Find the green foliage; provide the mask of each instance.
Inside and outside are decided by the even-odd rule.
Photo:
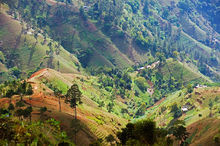
[[[178,121],[175,121],[171,127],[169,129],[169,133],[174,135],[176,138],[176,139],[180,141],[180,145],[185,145],[187,144],[186,139],[187,139],[189,134],[186,129],[187,128],[183,126],[185,125],[184,121],[176,120]]]
[[[13,80],[15,81],[8,81],[3,84],[0,85],[1,89],[0,87],[0,94],[2,97],[6,97],[10,98],[14,95],[20,95],[22,100],[22,96],[25,95],[31,95],[33,93],[31,85],[25,81],[22,82],[18,80]]]
[[[145,92],[147,90],[147,86],[148,88],[149,86],[146,82],[146,81],[143,77],[139,77],[134,81],[135,83],[142,92]]]
[[[5,63],[5,58],[3,53],[2,52],[1,50],[0,53],[0,62]]]
[[[41,115],[47,111],[47,107],[41,107],[40,110]]]
[[[191,84],[188,84],[187,87],[187,91],[188,93],[192,93],[193,92],[193,88]]]
[[[11,74],[17,78],[17,79],[20,78],[21,72],[17,67],[13,67],[12,69],[11,67],[9,71],[10,73]]]
[[[65,102],[70,103],[70,105],[73,109],[74,108],[80,104],[82,103],[81,100],[82,93],[79,89],[78,85],[77,84],[73,84],[67,92],[68,93],[64,96],[66,97]]]
[[[173,117],[176,118],[180,117],[182,115],[182,111],[181,110],[177,105],[176,103],[172,105],[171,108],[171,113],[173,113]]]
[[[133,13],[137,13],[140,7],[140,3],[139,0],[128,0],[127,2],[131,7],[133,11]]]
[[[98,74],[99,76],[99,83],[101,83],[101,87],[106,89],[106,91],[113,92],[112,90],[113,88],[117,88],[119,94],[123,97],[125,96],[125,90],[131,90],[131,85],[132,81],[130,76],[127,72],[123,72],[117,69],[113,69],[105,67],[103,69],[102,67],[98,69],[94,74]],[[113,96],[115,96],[114,94]]]
[[[21,101],[16,102],[16,107],[24,107],[25,106],[24,102],[20,100]]]
[[[10,102],[8,109],[9,111],[13,111],[15,108],[13,104],[11,103]]]
[[[137,122],[133,124],[134,123],[128,123],[126,126],[126,128],[122,128],[122,131],[117,133],[117,136],[120,141],[122,145],[128,145],[132,143],[132,144],[137,145],[150,145],[159,144],[160,142],[164,142],[168,144],[166,145],[169,145],[166,140],[167,133],[166,130],[162,129],[156,127],[156,123],[154,121],[150,120],[141,120]]]
[[[27,123],[23,121],[19,121],[12,118],[0,118],[0,143],[4,142],[10,145],[17,145],[15,144],[24,145],[34,145],[32,144],[41,145],[56,145],[56,143],[58,143],[63,140],[61,134],[62,133],[59,129],[59,124],[54,126],[54,122],[50,122],[51,120],[46,121],[45,123],[37,122]],[[64,140],[67,140],[66,136]],[[47,131],[44,130],[46,129]]]
[[[115,139],[113,135],[111,134],[109,135],[105,138],[107,142],[111,143],[115,141]]]
[[[151,43],[152,43],[150,39],[151,38],[145,37],[143,36],[142,32],[138,32],[136,39],[136,41],[137,45],[143,49],[143,50],[147,51],[149,47],[150,48],[151,47]]]
[[[114,103],[109,102],[107,106],[107,110],[108,112],[112,112],[113,111]]]

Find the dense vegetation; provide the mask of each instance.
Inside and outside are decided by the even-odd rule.
[[[19,144],[34,145],[43,145],[47,144],[48,145],[52,145],[62,143],[70,143],[65,132],[62,132],[60,129],[59,122],[53,119],[50,119],[46,121],[42,122],[39,121],[30,123],[26,121],[21,121],[13,117],[7,117],[1,114],[0,123],[1,124],[0,129],[0,144],[3,145],[15,145]],[[45,130],[49,128],[49,131]]]
[[[173,145],[173,141],[170,135],[169,137],[168,134],[172,134],[176,139],[180,141],[180,145],[186,145],[188,144],[184,141],[187,139],[189,133],[187,132],[183,122],[181,121],[177,121],[171,126],[170,126],[169,130],[158,128],[156,127],[156,123],[150,120],[144,120],[133,123],[128,123],[125,128],[122,129],[122,132],[118,132],[117,135],[122,145],[165,145],[170,146],[168,145]]]
[[[172,57],[175,58],[177,53],[180,53],[178,60],[187,62],[189,64],[193,64],[205,75],[218,80],[220,76],[216,73],[219,69],[219,43],[217,29],[218,23],[216,6],[218,6],[218,2],[212,3],[208,1],[202,1],[181,0],[177,2],[166,3],[168,2],[159,3],[157,0],[145,0],[141,1],[135,0],[129,0],[125,1],[119,0],[115,1],[107,0],[94,1],[80,0],[81,4],[70,1],[61,1],[62,3],[52,4],[45,0],[37,2],[32,0],[28,1],[16,0],[11,1],[1,1],[8,4],[10,8],[9,12],[13,17],[21,22],[28,22],[27,29],[32,28],[34,31],[34,35],[36,38],[40,32],[43,35],[45,44],[48,36],[57,42],[58,51],[61,46],[68,51],[76,55],[83,67],[102,65],[106,65],[110,67],[124,68],[136,63],[150,62],[157,57],[156,53],[159,52],[166,58]],[[14,62],[9,63],[9,58],[18,58],[17,54],[7,53],[4,51],[3,53],[9,68],[19,65]],[[55,68],[55,65],[49,63],[54,59],[53,52],[50,48],[48,63],[50,68]],[[205,24],[197,19],[203,16],[214,25],[208,28],[208,24]],[[48,43],[49,47],[53,47],[52,43]],[[198,13],[192,14],[193,11],[198,11]],[[24,29],[26,23],[22,23]],[[136,56],[131,52],[137,52]],[[184,22],[180,20],[185,19],[187,20]],[[175,12],[180,10],[180,14]]]
[[[86,118],[93,122],[88,124],[92,132],[102,138],[96,141],[91,145],[101,145],[106,143],[124,145],[171,145],[175,144],[186,145],[190,143],[195,135],[193,132],[190,138],[183,121],[189,125],[205,115],[214,118],[219,117],[219,90],[214,88],[219,86],[220,76],[220,53],[219,2],[207,0],[179,0],[175,1],[147,0],[80,0],[76,1],[70,0],[0,0],[0,84],[0,99],[10,98],[9,104],[0,109],[0,143],[5,145],[17,143],[29,145],[35,144],[64,144],[67,139],[66,134],[60,131],[59,122],[52,119],[43,120],[48,107],[40,107],[39,112],[41,122],[32,122],[32,113],[34,109],[30,103],[33,92],[31,83],[23,79],[36,77],[36,86],[40,87],[38,95],[43,97],[54,96],[59,105],[59,116],[63,116],[69,106],[75,110],[75,125],[83,119],[77,120],[77,110],[81,114],[92,112],[84,109],[86,107],[95,111],[105,111],[104,116],[92,114]],[[94,126],[106,124],[105,116],[111,119],[111,123],[117,128],[123,125],[113,121],[112,114],[124,119],[133,120],[117,133],[108,131],[103,134]],[[40,70],[45,73],[39,75],[33,73]],[[61,73],[76,73],[72,77]],[[61,105],[64,96],[66,108]],[[204,91],[196,90],[204,87]],[[75,143],[77,131],[75,127]],[[86,135],[92,137],[90,131]],[[16,97],[21,99],[13,102]],[[149,117],[156,121],[145,119]],[[81,104],[83,99],[86,104]],[[83,131],[87,130],[85,125]],[[49,132],[44,131],[50,128]],[[45,70],[41,68],[51,68]],[[53,140],[48,140],[49,136]],[[159,122],[160,127],[156,126]]]
[[[21,82],[20,80],[16,80],[12,81],[8,81],[7,83],[7,80],[4,84],[0,84],[0,91],[1,97],[6,97],[10,98],[14,95],[20,95],[21,97],[21,101],[22,99],[22,97],[26,95],[32,95],[33,93],[31,84],[26,82],[26,81]]]

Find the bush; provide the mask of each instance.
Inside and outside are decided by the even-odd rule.
[[[42,114],[47,111],[47,107],[41,107],[40,110],[41,115]]]
[[[142,92],[146,91],[147,90],[147,86],[146,81],[143,77],[140,77],[136,79],[135,82],[135,83]]]
[[[128,123],[125,128],[122,129],[122,131],[117,133],[117,136],[120,141],[122,145],[130,145],[128,144],[135,145],[153,145],[162,141],[165,142],[166,140],[167,131],[163,129],[157,128],[155,122],[151,120],[141,120],[135,123]]]
[[[23,101],[19,101],[16,103],[16,107],[24,107],[25,105]]]
[[[8,109],[10,111],[15,109],[14,105],[11,103],[10,102]]]
[[[192,93],[193,92],[193,88],[191,84],[188,84],[187,87],[187,91],[188,93]]]

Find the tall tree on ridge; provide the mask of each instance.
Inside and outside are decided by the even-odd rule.
[[[78,85],[77,84],[73,84],[67,92],[65,102],[70,104],[71,108],[74,108],[75,110],[75,123],[77,119],[77,113],[76,109],[77,105],[78,105],[82,103],[81,99],[82,93],[79,89]],[[76,129],[75,131],[75,144],[76,142]]]

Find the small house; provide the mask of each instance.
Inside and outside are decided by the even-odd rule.
[[[182,112],[187,112],[188,111],[188,107],[187,106],[183,106],[181,109]]]
[[[141,67],[137,69],[139,70],[137,71],[140,71],[144,69],[145,69],[145,67]]]

